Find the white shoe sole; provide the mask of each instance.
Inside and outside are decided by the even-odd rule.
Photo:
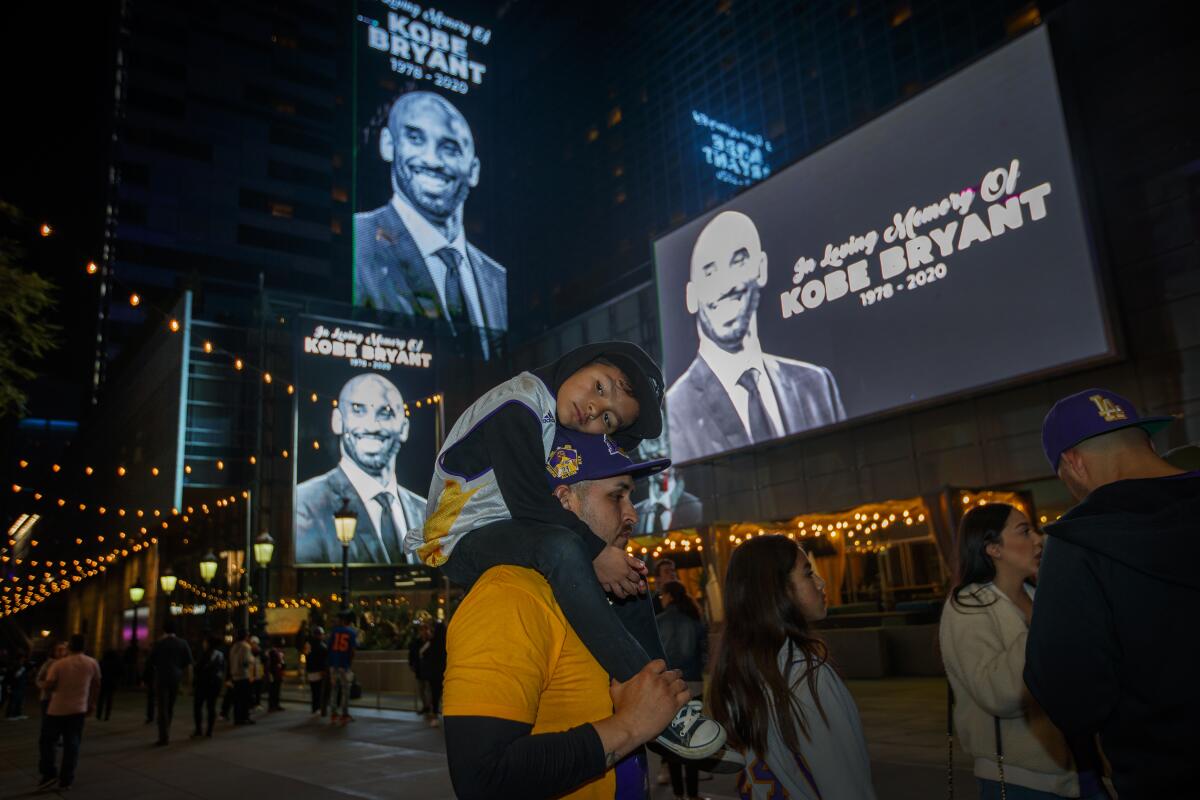
[[[726,731],[722,728],[718,737],[705,745],[697,747],[689,747],[668,740],[661,736],[656,738],[653,743],[670,754],[686,760],[697,760],[706,759],[716,754],[724,747],[726,740]],[[705,768],[710,772],[715,770]]]

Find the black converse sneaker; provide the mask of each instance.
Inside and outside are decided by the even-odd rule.
[[[702,714],[702,703],[698,700],[691,700],[682,707],[668,726],[655,740],[655,744],[672,755],[688,760],[706,759],[720,751],[726,740],[726,732],[720,725]]]

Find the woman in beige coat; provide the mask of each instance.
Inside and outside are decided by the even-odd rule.
[[[939,636],[943,660],[955,700],[954,721],[961,747],[974,757],[974,770],[983,800],[1001,797],[1001,776],[998,752],[1003,754],[1003,782],[1008,800],[1067,797],[1104,798],[1108,796],[1090,774],[1083,777],[1083,792],[1068,744],[1026,691],[1022,678],[1026,640],[1033,607],[1034,590],[1027,582],[1036,577],[1042,549],[1041,538],[1024,513],[1009,505],[996,503],[971,509],[963,518],[957,537],[958,567],[955,585],[943,610]]]

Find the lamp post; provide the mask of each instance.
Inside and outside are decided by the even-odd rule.
[[[169,597],[173,592],[177,585],[177,577],[169,566],[160,577],[159,580],[161,590]]]
[[[211,548],[202,559],[199,564],[199,570],[201,578],[206,585],[211,585],[219,566],[219,562]],[[205,608],[204,630],[209,631],[208,613],[209,609],[207,600],[206,598]]]
[[[201,560],[199,566],[199,570],[202,580],[207,584],[211,584],[216,574],[219,564],[218,560],[214,553],[210,550]]]
[[[260,612],[260,619],[265,627],[267,594],[269,590],[269,564],[272,558],[275,546],[273,538],[265,530],[256,538],[253,548],[254,558],[260,569],[262,576],[262,591],[259,602]]]
[[[349,498],[342,498],[342,506],[334,515],[334,522],[336,535],[342,546],[343,555],[342,564],[342,609],[349,609],[350,579],[348,569],[348,551],[355,535],[358,515],[349,508]]]
[[[138,607],[145,595],[145,589],[140,579],[131,586],[128,591],[130,600],[133,605],[133,609],[131,627],[131,644],[136,654],[137,642],[137,615]]]
[[[164,598],[166,607],[165,612],[168,617],[171,615],[171,604],[170,597],[177,585],[177,577],[169,566],[159,577],[160,589],[165,596]]]

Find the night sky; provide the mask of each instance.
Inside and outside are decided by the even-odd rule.
[[[110,29],[117,5],[109,0],[75,4],[5,3],[0,11],[5,104],[4,157],[0,197],[24,211],[29,223],[21,238],[27,249],[27,267],[46,276],[59,287],[55,321],[64,329],[59,347],[49,358],[42,377],[29,390],[29,416],[76,419],[88,397],[95,331],[96,284],[83,269],[89,259],[99,259],[105,206],[108,120],[107,96],[111,85],[112,62]],[[44,220],[57,230],[49,240],[42,240],[36,230]]]

